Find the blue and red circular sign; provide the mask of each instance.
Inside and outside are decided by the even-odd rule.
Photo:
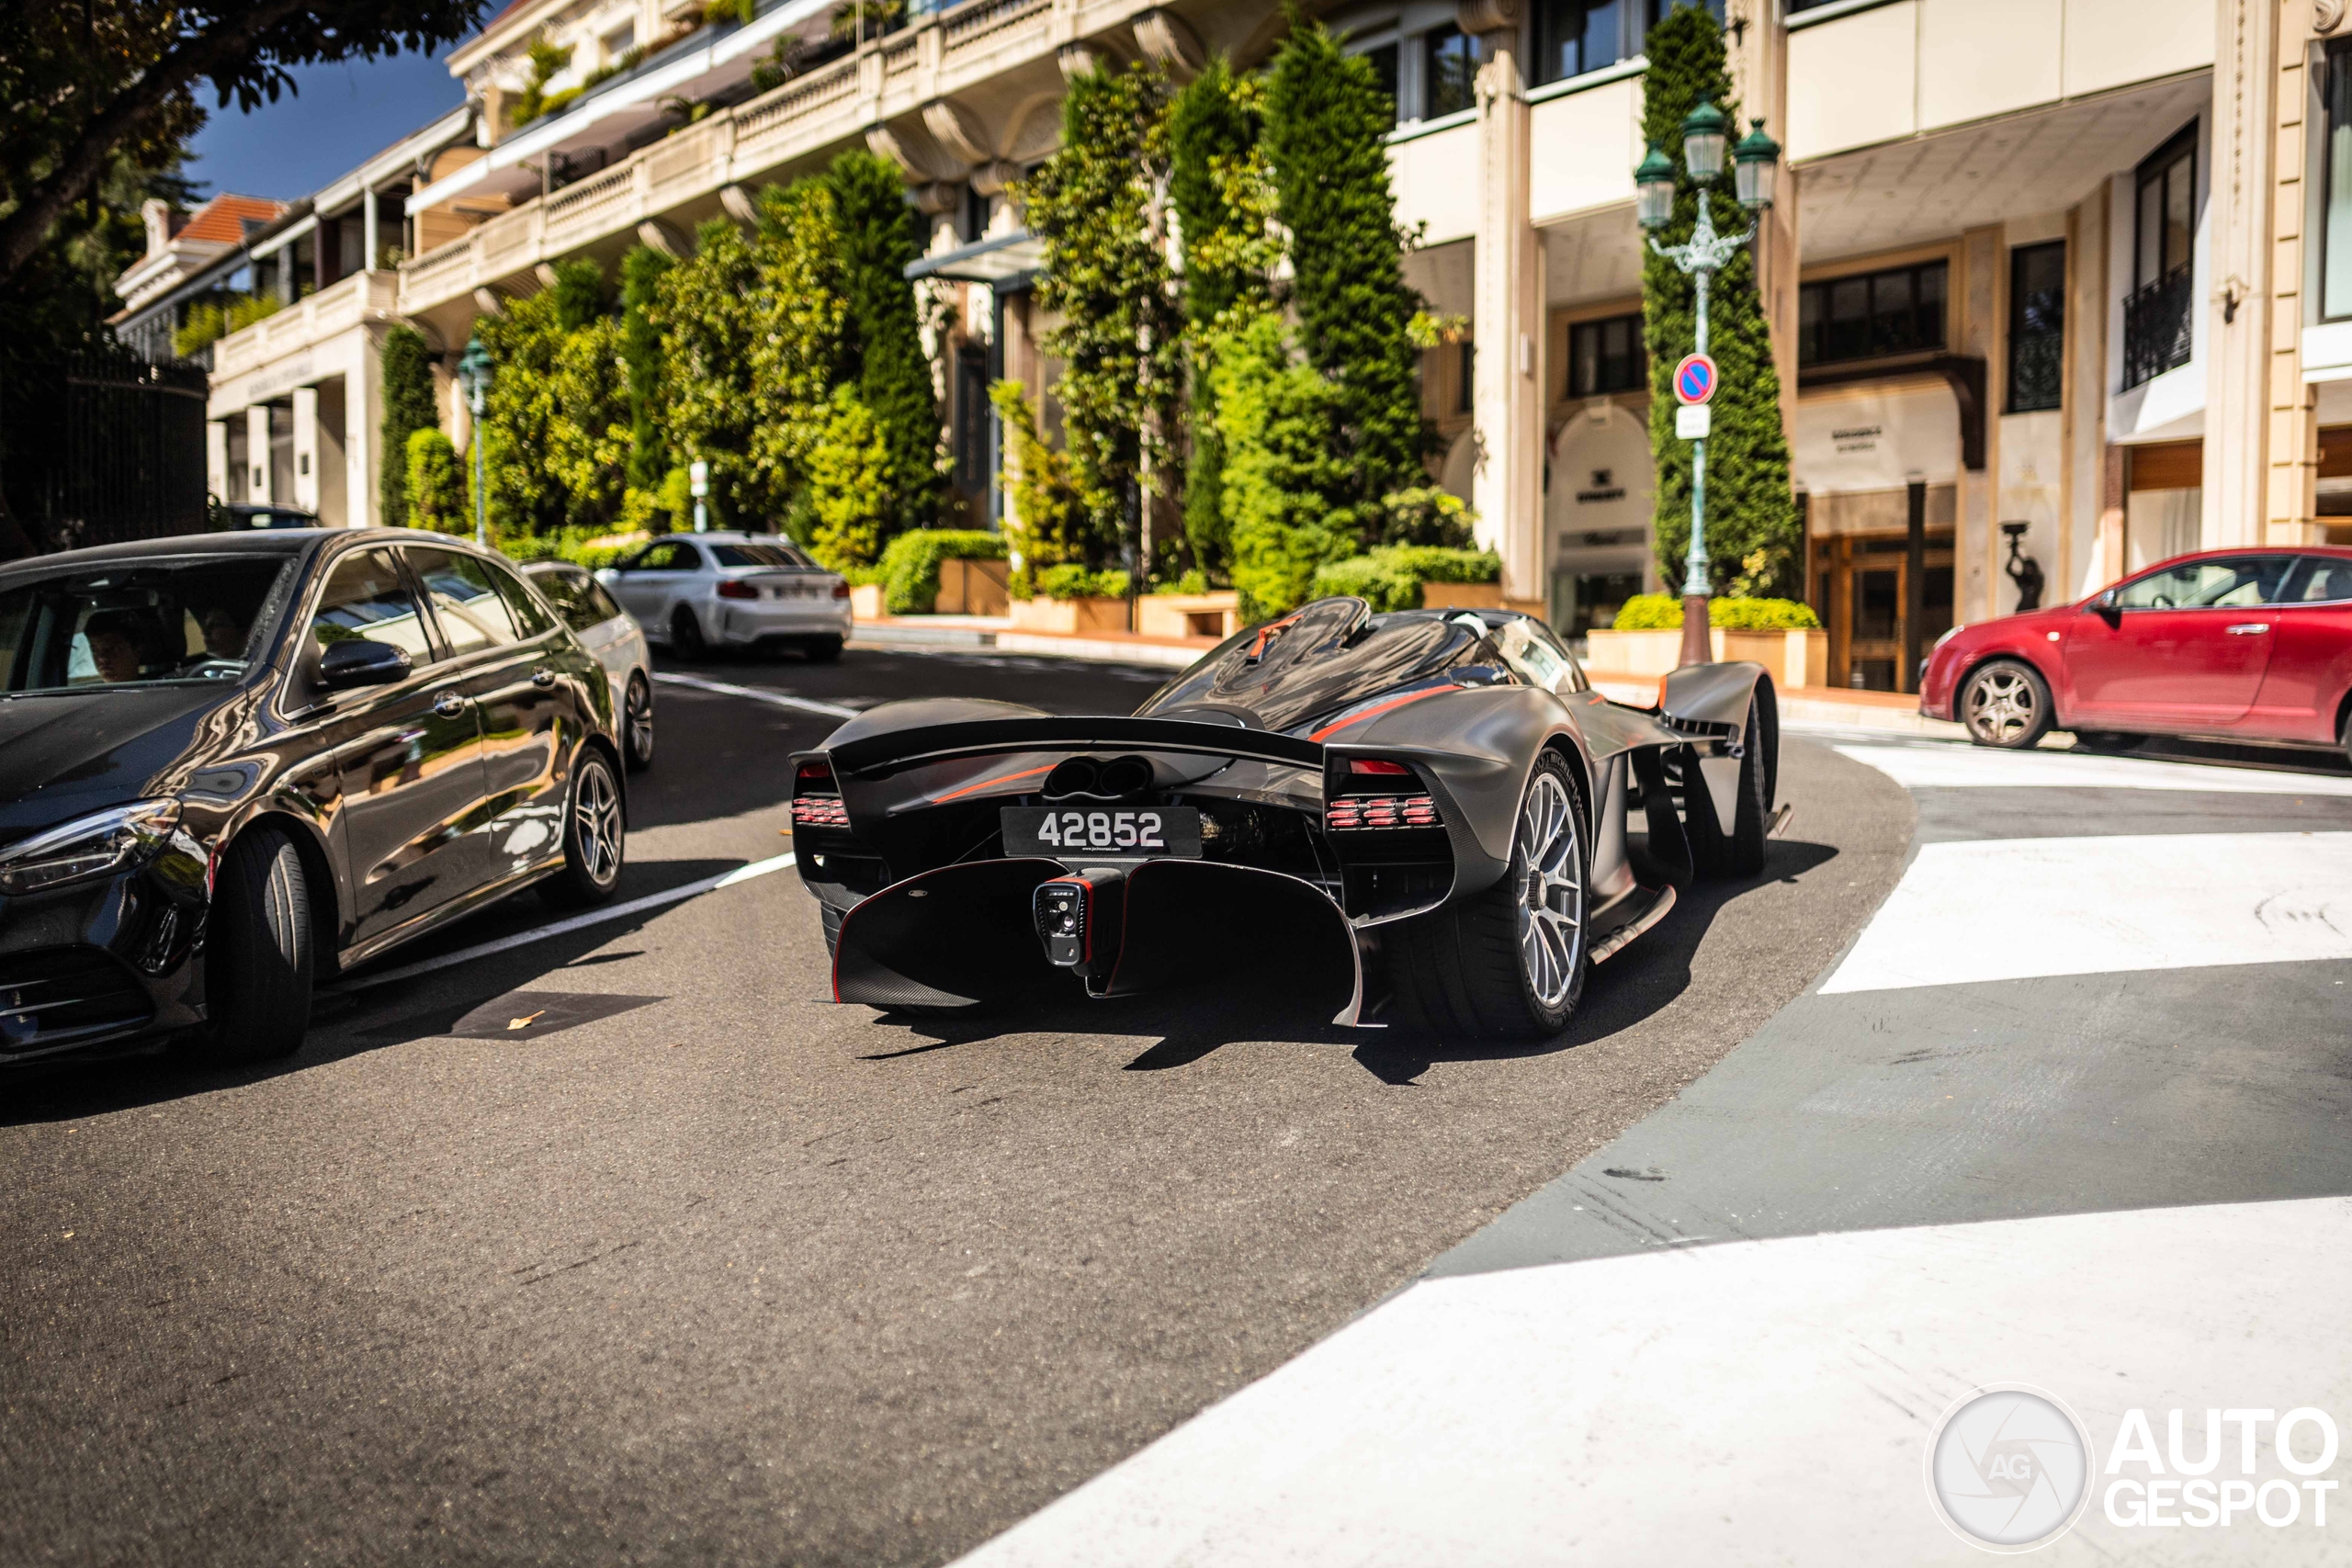
[[[1678,400],[1684,405],[1703,405],[1711,402],[1720,383],[1716,363],[1707,355],[1693,354],[1681,360],[1674,372],[1673,384]]]

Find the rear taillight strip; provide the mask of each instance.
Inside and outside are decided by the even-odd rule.
[[[1432,796],[1410,795],[1348,797],[1329,802],[1326,812],[1327,828],[1334,831],[1436,827],[1443,825]]]
[[[839,797],[811,795],[795,798],[791,803],[791,815],[796,827],[815,827],[845,828],[850,826],[844,804]]]

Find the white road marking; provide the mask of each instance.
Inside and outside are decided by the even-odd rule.
[[[787,708],[841,718],[856,717],[861,709],[795,696],[786,694],[670,672],[657,672],[653,678],[659,683],[687,688],[709,694],[745,698]]]
[[[2352,832],[2112,836],[1925,844],[1823,991],[1836,993],[2068,975],[2352,958]]]
[[[2035,1560],[2072,1564],[2176,1558],[2184,1532],[2116,1527],[2104,1517],[2105,1463],[2131,1408],[2150,1410],[2161,1443],[2169,1410],[2256,1405],[2343,1411],[2352,1401],[2352,1369],[2331,1303],[2352,1292],[2352,1201],[2335,1198],[2065,1216],[1736,1243],[1419,1283],[962,1560],[968,1568],[1069,1568],[1611,1563],[1983,1563],[1984,1555],[1945,1530],[1924,1490],[1925,1443],[1942,1411],[1978,1385],[2036,1384],[2068,1403],[2089,1427],[2096,1491],[2080,1524]],[[2347,1521],[2336,1493],[2326,1525],[2269,1529],[2244,1517],[2196,1544],[2215,1562],[2339,1561]],[[2258,1477],[2283,1477],[2265,1435]]]
[[[684,900],[793,866],[797,855],[788,852],[659,893],[597,908],[520,932],[389,970],[367,974],[320,989],[328,994],[349,993],[422,975]]]
[[[2154,790],[2352,796],[2352,777],[2043,750],[2014,752],[1951,745],[1908,747],[1847,744],[1833,748],[1842,755],[1877,769],[1907,788],[2019,788],[2031,787],[2150,789]]]

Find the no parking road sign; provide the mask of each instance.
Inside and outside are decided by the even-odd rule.
[[[1693,354],[1681,360],[1674,372],[1673,384],[1678,400],[1684,405],[1704,405],[1710,403],[1720,384],[1715,362],[1708,355]]]

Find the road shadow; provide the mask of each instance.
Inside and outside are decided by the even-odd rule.
[[[277,1061],[228,1066],[208,1064],[185,1042],[167,1043],[98,1060],[24,1065],[10,1071],[11,1096],[0,1111],[0,1126],[70,1121],[199,1096],[327,1066],[370,1052],[445,1035],[474,1011],[512,992],[558,990],[567,969],[588,969],[622,954],[600,954],[597,950],[637,931],[674,906],[663,905],[401,981],[367,986],[370,976],[543,923],[553,916],[526,894],[428,939],[430,945],[399,949],[374,966],[354,972],[349,990],[321,989],[314,999],[310,1031],[299,1054]],[[733,861],[687,861],[634,868],[616,897],[622,900],[675,887],[731,868]],[[509,908],[528,917],[514,919]]]
[[[2074,750],[2084,754],[2252,768],[2326,777],[2352,777],[2352,758],[2338,750],[2200,740],[2165,736],[2130,737],[2096,735],[2088,740],[2077,733]]]
[[[1764,871],[1753,878],[1702,884],[1681,897],[1665,920],[1590,975],[1582,1004],[1567,1030],[1551,1040],[1505,1043],[1450,1040],[1403,1021],[1376,996],[1366,1013],[1374,1028],[1343,1028],[1329,1022],[1333,1009],[1291,976],[1255,976],[1209,993],[1197,989],[1092,1002],[1058,987],[983,1013],[918,1016],[884,1013],[883,1028],[902,1033],[910,1043],[865,1054],[862,1060],[883,1064],[1023,1033],[1159,1032],[1162,1037],[1125,1065],[1128,1072],[1159,1072],[1187,1066],[1232,1043],[1348,1045],[1356,1063],[1385,1085],[1409,1088],[1436,1063],[1510,1060],[1548,1056],[1633,1029],[1670,1005],[1689,988],[1695,954],[1719,915],[1740,896],[1768,883],[1793,881],[1837,858],[1835,847],[1806,841],[1774,840]],[[1367,987],[1380,985],[1378,975],[1367,972]]]

